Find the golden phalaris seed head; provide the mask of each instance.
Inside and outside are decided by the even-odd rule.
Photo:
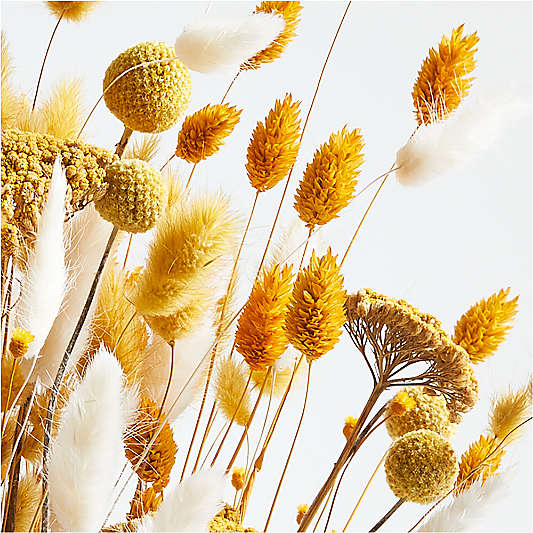
[[[189,104],[191,93],[191,82],[189,70],[178,59],[153,64],[133,70],[121,78],[105,92],[104,99],[108,108],[126,127],[139,132],[152,133],[163,132],[174,126]],[[174,58],[175,54],[173,47],[163,42],[144,42],[128,49],[117,57],[110,65],[106,71],[103,83],[103,91],[121,74],[131,67],[151,61]]]
[[[350,416],[345,417],[345,423],[343,429],[343,435],[348,441],[353,431],[354,430],[358,420],[358,418]]]
[[[71,21],[78,22],[82,20],[91,13],[100,2],[94,1],[47,1],[46,3],[50,12],[58,18],[62,17],[63,19]]]
[[[141,518],[145,515],[154,513],[157,511],[163,500],[163,496],[162,492],[158,491],[152,487],[150,487],[143,491],[136,491],[130,505],[130,510],[125,519],[129,521]]]
[[[444,35],[437,50],[430,48],[428,57],[424,60],[415,83],[412,94],[417,122],[421,125],[444,119],[450,115],[459,105],[470,89],[474,77],[467,77],[475,68],[474,54],[477,50],[474,46],[480,41],[476,33],[464,36],[462,34],[464,24],[453,30],[450,39]]]
[[[79,210],[105,191],[104,180],[106,169],[112,162],[119,160],[117,156],[103,149],[77,141],[63,140],[47,135],[13,129],[2,130],[1,180],[2,184],[2,216],[5,222],[13,223],[23,234],[32,233],[36,231],[40,213],[45,202],[55,160],[58,155],[65,170],[68,185],[66,207],[67,217]]]
[[[386,419],[387,432],[393,439],[398,438],[407,433],[420,429],[426,429],[431,430],[448,439],[452,437],[457,426],[450,421],[450,413],[447,407],[445,397],[439,394],[430,394],[429,391],[425,392],[423,387],[419,386],[413,386],[400,391],[391,402],[385,416],[393,415]],[[410,410],[399,415],[394,415],[395,405],[399,400],[401,394],[404,402],[410,400],[412,406]]]
[[[246,471],[244,468],[238,467],[234,467],[232,474],[231,482],[233,487],[238,491],[242,489],[244,485]]]
[[[214,154],[223,146],[225,138],[229,136],[239,121],[242,110],[228,104],[218,104],[214,105],[208,105],[185,118],[178,136],[178,141],[175,156],[195,164]]]
[[[343,276],[329,247],[326,254],[319,259],[314,252],[307,267],[299,272],[293,288],[285,325],[290,343],[311,361],[320,357],[332,349],[339,340],[342,326],[346,319],[344,307],[346,300],[346,292],[343,287]]]
[[[453,340],[465,349],[469,356],[472,363],[476,364],[493,355],[501,343],[505,340],[507,333],[512,327],[512,321],[517,312],[518,302],[518,296],[508,301],[510,287],[493,294],[488,299],[483,299],[470,308],[459,320],[456,325]]]
[[[247,303],[239,319],[235,340],[235,348],[244,358],[252,370],[261,370],[271,366],[286,350],[289,342],[284,330],[284,325],[292,284],[292,267],[275,264],[271,268],[265,270],[255,283]]]
[[[309,508],[310,507],[306,504],[299,504],[297,507],[297,514],[296,521],[298,525],[300,524],[303,519]]]
[[[453,486],[459,471],[455,452],[447,440],[431,430],[421,429],[405,434],[394,442],[389,449],[385,462],[386,481],[396,497],[409,501],[424,504],[430,503],[437,500],[446,494]]]
[[[134,159],[117,161],[107,168],[105,180],[107,191],[101,198],[95,201],[95,206],[101,216],[122,230],[134,233],[145,232],[153,227],[162,213],[164,206],[164,190],[161,173],[143,161]]]
[[[157,488],[162,490],[168,484],[170,473],[174,464],[177,447],[173,437],[173,433],[167,421],[141,464],[136,466],[147,447],[160,425],[158,420],[159,406],[145,395],[141,395],[141,400],[136,420],[128,429],[125,441],[126,455],[140,479],[146,482],[157,484]]]
[[[340,211],[348,205],[355,193],[359,168],[362,164],[364,159],[362,151],[364,145],[360,130],[356,129],[350,133],[345,126],[340,132],[332,134],[327,142],[322,145],[316,151],[312,162],[308,164],[295,196],[295,202],[294,206],[300,218],[310,229],[317,225],[322,225],[337,217]]]
[[[9,345],[9,350],[15,359],[23,357],[27,352],[31,343],[34,339],[34,335],[33,335],[28,331],[22,328],[17,328],[12,331],[10,342]]]
[[[255,8],[255,13],[268,13],[277,14],[283,17],[285,24],[284,28],[272,43],[268,47],[261,51],[241,65],[241,70],[255,69],[259,68],[262,64],[272,62],[281,56],[287,46],[296,35],[296,29],[300,19],[300,14],[303,7],[299,1],[264,1]]]
[[[246,169],[251,185],[258,191],[263,192],[272,188],[278,183],[285,178],[295,163],[298,154],[300,143],[300,126],[299,109],[300,101],[293,102],[291,94],[287,94],[283,101],[276,100],[274,108],[270,111],[264,122],[258,122],[248,147]]]
[[[498,442],[496,438],[480,435],[479,439],[475,442],[462,454],[459,466],[459,474],[456,481],[454,494],[457,495],[468,490],[473,483],[481,479],[481,484],[484,484],[488,478],[496,475],[505,451],[502,447],[497,448]]]

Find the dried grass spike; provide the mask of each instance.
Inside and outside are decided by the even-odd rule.
[[[41,499],[42,491],[39,478],[35,474],[28,473],[20,479],[18,487],[17,498],[15,512],[15,531],[29,531],[34,515],[37,511]]]
[[[128,143],[122,159],[136,159],[144,161],[148,163],[156,156],[159,150],[161,138],[160,135],[154,134],[145,134],[140,137],[132,138]]]
[[[251,402],[249,390],[244,391],[248,378],[249,372],[243,365],[238,363],[235,358],[227,358],[220,361],[217,365],[215,375],[215,397],[218,406],[228,420],[232,420],[241,426],[245,426],[249,419],[251,411]]]

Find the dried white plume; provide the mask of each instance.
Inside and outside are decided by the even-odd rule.
[[[58,435],[52,443],[49,466],[49,488],[51,509],[60,525],[65,531],[98,531],[106,517],[115,484],[125,460],[123,435],[134,414],[137,403],[136,394],[125,387],[125,378],[117,358],[101,347],[86,371],[84,379],[71,394],[62,414]]]
[[[274,41],[284,28],[284,19],[279,15],[264,13],[253,13],[242,16],[223,17],[203,16],[185,27],[182,33],[176,40],[175,49],[177,57],[188,67],[192,70],[204,73],[233,68],[237,69],[241,64],[269,46]]]

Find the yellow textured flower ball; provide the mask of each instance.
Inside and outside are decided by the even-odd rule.
[[[425,504],[433,502],[445,495],[453,487],[459,471],[457,458],[453,449],[447,440],[433,431],[425,429],[421,429],[406,434],[394,442],[390,448],[385,463],[386,481],[396,497],[417,503]]]
[[[10,342],[9,346],[9,350],[14,358],[18,358],[23,357],[27,353],[29,346],[34,339],[34,335],[22,328],[16,328],[12,333]]]
[[[448,439],[454,435],[456,427],[450,420],[450,413],[447,407],[445,397],[442,395],[431,394],[424,392],[423,387],[416,386],[414,387],[409,387],[399,392],[397,396],[403,394],[407,395],[409,399],[413,401],[414,407],[400,416],[392,416],[386,420],[386,427],[391,438],[397,438],[409,432],[421,429],[427,429],[435,432],[443,437]],[[389,406],[386,416],[392,414],[391,410],[394,409],[394,405],[395,397]]]
[[[134,233],[144,232],[153,227],[162,212],[164,203],[164,189],[161,174],[143,161],[134,159],[123,161],[119,161],[111,165],[107,169],[105,181],[108,187],[107,191],[103,197],[95,202],[95,206],[101,216],[122,230]]]
[[[154,64],[132,70],[121,78],[105,92],[104,99],[109,110],[130,129],[147,133],[163,132],[174,126],[179,118],[187,109],[191,94],[191,82],[189,70],[178,59]],[[121,54],[111,63],[106,72],[103,83],[104,92],[118,76],[131,67],[150,61],[174,58],[174,48],[163,42],[145,42],[130,48]]]

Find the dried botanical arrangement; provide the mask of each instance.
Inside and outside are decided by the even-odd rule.
[[[14,89],[7,36],[2,33],[2,264],[2,531],[267,531],[290,474],[289,468],[306,416],[320,359],[333,351],[343,335],[351,341],[361,370],[357,386],[368,391],[366,403],[343,424],[344,447],[331,457],[333,466],[320,487],[306,487],[308,503],[299,505],[287,530],[358,529],[356,512],[381,466],[396,503],[369,531],[377,531],[401,506],[415,503],[427,506],[409,531],[465,530],[496,497],[507,476],[503,456],[524,433],[531,418],[532,380],[525,377],[522,387],[494,396],[486,431],[466,450],[456,449],[452,440],[465,415],[477,405],[479,389],[475,366],[486,364],[504,341],[518,311],[518,297],[508,288],[487,296],[465,312],[450,333],[437,318],[400,299],[369,288],[347,289],[354,285],[344,267],[366,217],[388,181],[395,177],[401,185],[416,185],[461,164],[487,144],[473,135],[491,119],[467,97],[473,85],[479,37],[459,26],[441,38],[422,63],[412,93],[415,122],[411,138],[398,151],[391,169],[361,188],[365,156],[364,131],[348,126],[326,135],[303,170],[293,201],[298,224],[284,229],[279,222],[316,96],[352,2],[346,4],[307,110],[294,94],[273,95],[271,109],[249,134],[244,171],[255,194],[250,211],[243,214],[226,193],[192,187],[197,166],[222,149],[247,110],[229,102],[232,88],[244,72],[251,76],[266,63],[283,60],[284,51],[297,36],[303,5],[297,1],[262,1],[246,16],[227,18],[205,14],[185,27],[174,43],[144,41],[120,53],[102,72],[102,93],[89,115],[82,111],[79,80],[60,83],[44,101],[38,95],[49,51],[62,22],[82,23],[99,2],[45,2],[56,21],[31,100]],[[249,527],[246,513],[273,440],[282,438],[278,424],[281,417],[292,417],[294,429],[271,501],[265,502],[266,522]],[[375,469],[348,516],[337,516],[335,506],[345,473],[375,431],[387,431],[391,446],[378,452]],[[257,206],[276,187],[283,190],[253,280],[248,284],[239,274]],[[339,217],[354,198],[373,185],[377,188],[344,251],[317,245],[317,230]],[[189,108],[192,93],[191,72],[209,74],[226,68],[234,76],[222,97],[195,110]],[[83,132],[98,104],[124,125],[114,152],[84,141]],[[178,125],[175,149],[160,169],[153,165],[163,134]],[[128,269],[128,257],[145,232],[150,240],[142,265]],[[300,412],[288,412],[287,400],[298,384],[306,390]],[[197,414],[194,425],[184,424],[182,414],[193,406]],[[173,165],[178,158],[189,167],[184,176]],[[233,501],[223,499],[229,487],[234,488]]]

